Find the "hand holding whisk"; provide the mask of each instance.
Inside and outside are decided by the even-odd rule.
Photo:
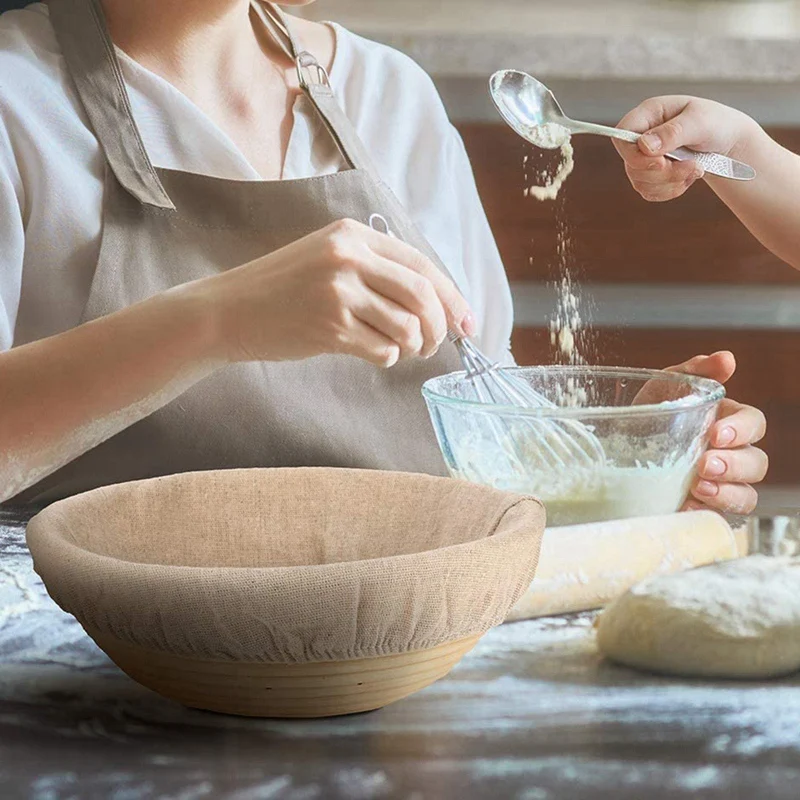
[[[559,469],[572,466],[585,468],[604,463],[605,457],[602,445],[589,428],[578,421],[556,420],[534,414],[512,427],[506,423],[492,420],[500,428],[497,432],[509,446],[508,448],[523,472],[531,466]],[[557,408],[556,404],[535,390],[524,380],[515,375],[513,371],[492,361],[470,340],[450,330],[447,337],[456,347],[465,370],[464,381],[470,385],[477,402],[526,409],[540,409]],[[385,218],[378,214],[372,214],[368,224],[377,231],[394,236]],[[528,464],[532,460],[539,462],[534,465]]]

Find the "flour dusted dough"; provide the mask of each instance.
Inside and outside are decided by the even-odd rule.
[[[609,606],[597,622],[597,640],[600,650],[610,658],[628,666],[690,677],[757,678],[780,676],[800,669],[800,558],[782,559],[757,555],[676,574],[652,578],[636,586]]]

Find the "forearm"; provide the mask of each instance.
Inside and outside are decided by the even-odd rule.
[[[223,364],[215,354],[215,330],[201,303],[187,287],[179,288],[60,334],[0,354],[0,496],[2,502],[127,427],[155,411]]]
[[[767,248],[796,269],[800,269],[800,157],[779,145],[759,128],[732,156],[753,166],[757,173],[756,179],[749,182],[738,182],[711,176],[705,177],[708,184],[758,240]]]

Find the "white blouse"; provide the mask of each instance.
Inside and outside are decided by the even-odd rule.
[[[0,350],[77,326],[86,301],[101,243],[104,159],[72,85],[50,23],[46,4],[36,4],[0,15]],[[430,78],[407,56],[334,25],[337,46],[330,79],[344,110],[364,142],[385,182],[392,188],[450,270],[475,312],[482,346],[493,358],[507,360],[513,317],[510,291],[500,258],[479,199],[463,143],[450,122]],[[261,180],[233,141],[180,91],[118,50],[137,125],[154,166],[241,180]],[[294,108],[294,123],[284,167],[284,179],[311,177],[341,169],[341,157],[305,97],[299,97]]]

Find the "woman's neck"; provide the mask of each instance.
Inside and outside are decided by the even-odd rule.
[[[102,0],[112,38],[119,47],[142,65],[163,76],[190,94],[200,96],[221,91],[232,100],[238,95],[248,96],[257,73],[262,81],[265,57],[281,71],[290,66],[279,49],[265,38],[257,36],[252,23],[249,0],[115,0]]]
[[[250,9],[249,0],[101,0],[113,40],[124,51],[143,66],[171,83],[190,99],[231,138],[253,167],[266,179],[280,177],[291,131],[293,98],[299,90],[293,62],[270,37]],[[334,38],[328,27],[297,20],[303,42],[329,67],[333,56]]]

